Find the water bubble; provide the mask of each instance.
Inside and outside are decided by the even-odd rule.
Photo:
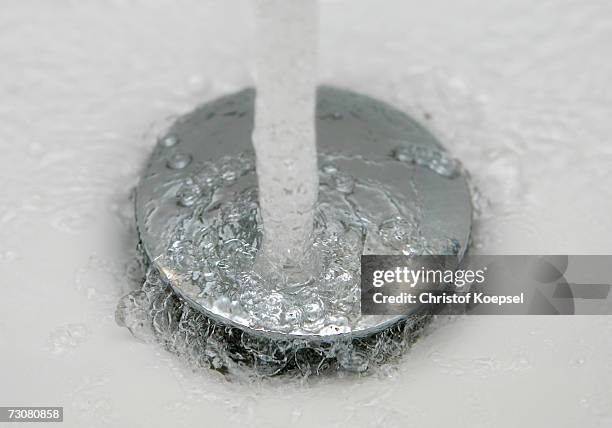
[[[353,192],[354,187],[355,183],[353,178],[349,175],[344,173],[337,173],[334,177],[334,184],[337,190],[345,194],[349,194]]]
[[[332,324],[328,324],[323,327],[320,331],[321,335],[329,335],[331,336],[350,332],[351,330],[350,326]]]
[[[219,171],[220,177],[225,183],[230,184],[234,182],[242,175],[244,171],[243,169],[244,165],[236,159],[227,159],[220,164]]]
[[[340,120],[345,116],[340,112],[332,112],[334,113],[330,113],[323,115],[319,116],[319,119],[325,119]]]
[[[334,164],[326,163],[321,166],[321,170],[326,174],[334,174],[339,171],[338,170],[336,166]]]
[[[192,179],[188,178],[181,186],[178,190],[176,195],[178,204],[185,207],[189,207],[193,205],[198,200],[202,193],[202,190],[198,184]]]
[[[456,239],[443,237],[445,238],[434,237],[426,238],[422,237],[420,240],[420,249],[419,254],[426,255],[446,255],[453,256],[458,254],[461,248],[461,243]]]
[[[115,316],[116,323],[120,326],[127,327],[135,337],[146,342],[150,341],[153,337],[153,331],[151,327],[148,310],[150,303],[147,294],[143,291],[139,290],[128,294],[121,299],[118,304],[116,309]]]
[[[306,320],[311,322],[318,321],[321,317],[323,313],[324,309],[323,303],[320,299],[316,298],[311,300],[310,302],[306,302],[302,307],[304,316]]]
[[[158,142],[160,146],[165,147],[172,147],[178,144],[179,140],[177,136],[170,134],[159,139]]]
[[[337,351],[336,357],[338,362],[342,369],[353,372],[357,373],[361,373],[366,371],[368,367],[369,363],[369,359],[367,353],[358,350],[350,346],[345,346],[345,348]]]
[[[172,155],[169,159],[167,163],[168,168],[176,170],[182,169],[186,167],[190,164],[192,160],[192,156],[190,154],[182,153],[177,153]]]
[[[220,296],[214,301],[213,306],[213,310],[218,313],[229,313],[230,311],[232,301],[226,296]]]
[[[414,244],[420,234],[416,223],[414,220],[401,217],[394,217],[383,221],[379,225],[378,232],[382,240],[385,245],[397,250],[404,251],[408,245]]]
[[[415,164],[426,168],[444,177],[453,178],[459,175],[460,171],[460,163],[455,159],[451,157],[441,149],[437,149],[429,146],[411,145],[400,147],[394,150],[392,155],[397,161]]]
[[[299,324],[302,320],[302,311],[300,308],[296,307],[291,307],[293,308],[288,308],[284,313],[284,322],[290,325],[294,325]]]

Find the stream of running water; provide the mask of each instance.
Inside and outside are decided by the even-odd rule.
[[[253,141],[256,154],[256,166],[259,191],[259,201],[264,227],[264,254],[270,259],[287,268],[303,269],[304,254],[312,237],[314,209],[318,193],[318,178],[315,121],[318,8],[316,0],[258,0],[255,5],[256,23],[256,84],[257,88],[255,122]]]

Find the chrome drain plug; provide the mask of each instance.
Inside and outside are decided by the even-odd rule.
[[[319,154],[320,185],[312,253],[320,266],[312,282],[283,288],[274,286],[283,282],[282,274],[267,276],[253,269],[263,232],[257,204],[257,183],[252,141],[255,90],[249,89],[213,101],[178,119],[158,142],[136,190],[136,220],[142,253],[149,272],[142,289],[125,296],[118,305],[117,320],[138,336],[149,331],[171,351],[188,356],[193,362],[223,371],[240,366],[253,367],[265,376],[295,370],[307,374],[339,369],[362,372],[371,365],[399,355],[418,335],[432,315],[423,308],[401,316],[364,316],[359,310],[359,257],[363,254],[452,254],[462,257],[468,247],[473,209],[468,185],[462,166],[448,154],[432,134],[402,112],[382,102],[352,92],[330,87],[320,87],[317,94],[317,150]]]

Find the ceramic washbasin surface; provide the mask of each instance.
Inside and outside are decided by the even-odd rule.
[[[2,292],[0,303],[0,405],[65,406],[64,426],[192,426],[196,423],[224,426],[363,426],[602,426],[612,426],[612,322],[609,317],[471,317],[438,320],[401,361],[368,378],[319,379],[303,383],[286,379],[231,383],[215,372],[192,373],[181,361],[153,345],[137,343],[113,322],[116,300],[133,287],[134,223],[129,195],[160,131],[172,120],[203,102],[251,85],[248,41],[253,27],[247,1],[211,2],[157,0],[96,2],[5,1],[0,19],[0,273]],[[612,92],[609,85],[612,61],[607,53],[612,35],[612,6],[606,2],[550,1],[388,1],[374,7],[370,1],[323,1],[321,7],[321,80],[382,99],[420,119],[468,169],[481,195],[478,252],[604,254],[612,252],[612,150],[608,142],[611,134]]]

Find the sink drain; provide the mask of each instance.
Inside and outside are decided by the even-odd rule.
[[[136,219],[142,252],[150,271],[142,289],[123,298],[117,310],[117,320],[135,332],[152,330],[174,353],[187,354],[200,363],[224,370],[236,365],[251,366],[268,375],[295,369],[308,374],[339,368],[360,372],[399,353],[414,340],[431,315],[422,308],[401,316],[363,316],[359,309],[360,254],[450,254],[462,257],[467,248],[471,225],[471,195],[461,166],[422,126],[391,106],[361,95],[330,87],[320,87],[317,96],[317,149],[319,154],[320,184],[313,243],[309,254],[317,264],[316,273],[308,283],[287,283],[287,278],[272,268],[269,275],[254,269],[263,231],[257,203],[257,185],[251,141],[255,93],[250,89],[210,102],[181,118],[160,138],[136,191]]]

